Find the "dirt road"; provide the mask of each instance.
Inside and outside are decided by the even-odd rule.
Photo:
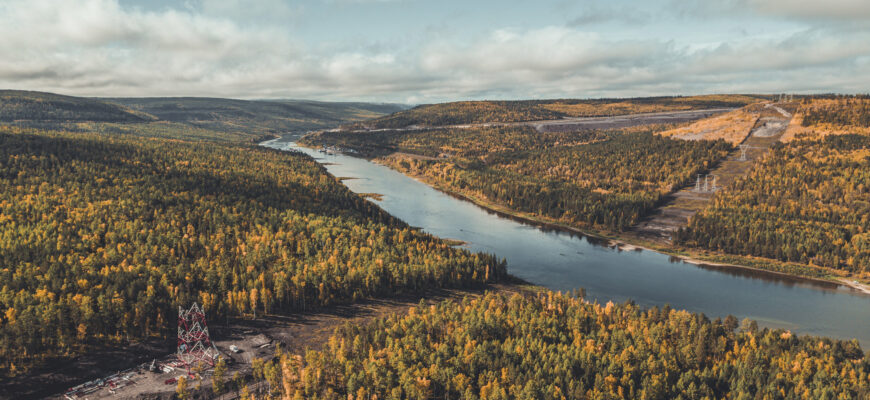
[[[716,191],[727,186],[735,180],[751,171],[757,160],[764,156],[772,145],[779,141],[789,124],[792,115],[776,105],[769,105],[761,114],[747,136],[741,144],[748,146],[743,160],[741,149],[736,149],[724,160],[704,175],[710,175],[706,182],[708,190],[704,190],[704,181],[701,177],[701,191],[697,190],[697,180],[688,184],[679,190],[671,194],[667,202],[651,215],[643,220],[631,229],[633,233],[645,239],[666,243],[670,243],[673,233],[679,228],[687,225],[690,217],[705,207]]]

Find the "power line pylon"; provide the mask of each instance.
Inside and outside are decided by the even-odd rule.
[[[197,303],[193,303],[189,310],[185,310],[179,306],[178,327],[177,355],[180,362],[189,370],[204,364],[209,367],[213,367],[218,356],[219,352],[210,339],[204,311],[199,307]]]

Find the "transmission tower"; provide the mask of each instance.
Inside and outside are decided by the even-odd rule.
[[[213,367],[218,356],[219,352],[210,339],[204,311],[194,302],[190,309],[186,310],[179,306],[178,326],[177,355],[180,362],[189,370],[193,367],[201,366],[203,364]]]
[[[749,147],[748,145],[739,145],[739,146],[741,153],[740,158],[739,156],[739,161],[746,161],[746,152]]]
[[[741,152],[739,157],[736,159],[739,161],[747,161],[747,150],[752,149],[765,149],[762,147],[753,146],[747,145],[740,145],[738,146]]]
[[[718,176],[711,174],[697,174],[696,182],[694,191],[701,193],[714,192],[719,189],[718,185]]]

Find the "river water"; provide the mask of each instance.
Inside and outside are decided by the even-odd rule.
[[[386,211],[410,224],[437,236],[465,241],[469,250],[492,253],[507,260],[508,273],[532,283],[563,292],[585,287],[588,300],[623,302],[630,299],[642,306],[661,306],[668,304],[675,308],[704,313],[711,318],[733,315],[739,319],[752,318],[764,326],[789,329],[796,333],[828,336],[845,339],[857,338],[865,349],[870,348],[870,297],[847,287],[751,271],[693,265],[656,252],[645,250],[622,250],[604,241],[580,235],[542,228],[497,215],[474,204],[448,195],[391,169],[362,159],[340,154],[327,154],[296,146],[292,136],[263,143],[272,148],[302,151],[324,164],[330,173],[338,177],[353,177],[342,182],[356,193],[381,193],[383,200],[372,200]]]

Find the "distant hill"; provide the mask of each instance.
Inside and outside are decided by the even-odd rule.
[[[141,112],[153,115],[161,120],[188,124],[197,127],[225,132],[242,130],[253,133],[268,134],[295,132],[333,127],[345,122],[369,119],[404,110],[403,106],[392,104],[379,104],[352,102],[325,102],[298,100],[243,100],[212,98],[179,97],[175,98],[106,98],[102,100],[119,104]]]
[[[407,109],[403,105],[353,102],[324,102],[300,100],[246,100],[188,97],[166,98],[88,98],[60,95],[51,93],[13,90],[0,90],[0,124],[51,130],[108,133],[193,140],[204,140],[257,142],[271,136],[337,127],[341,124],[375,118]]]
[[[26,121],[53,122],[146,122],[154,119],[154,117],[138,112],[133,111],[121,105],[93,99],[60,95],[51,93],[29,91],[7,90],[0,90],[0,122],[19,122]]]
[[[574,99],[495,101],[465,101],[423,105],[372,120],[346,125],[347,129],[368,129],[401,128],[412,126],[424,126],[428,127],[448,125],[494,122],[498,123],[547,120],[575,117],[591,117],[653,112],[675,111],[730,107],[738,108],[762,100],[763,96],[739,95],[705,95],[701,96],[688,96],[600,99]]]

